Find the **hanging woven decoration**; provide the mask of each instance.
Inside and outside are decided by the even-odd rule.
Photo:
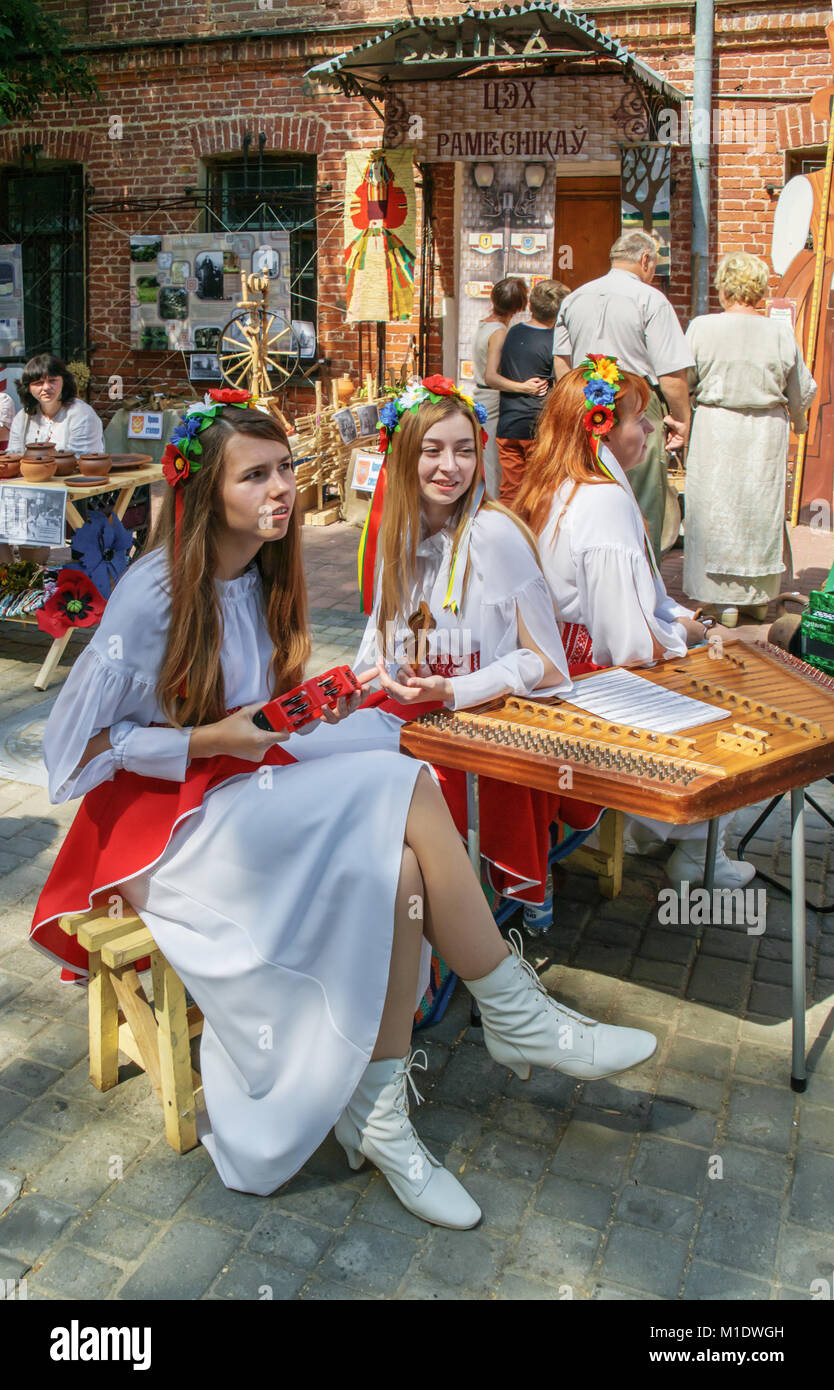
[[[356,151],[347,153],[344,216],[344,235],[347,297],[347,321],[404,321],[412,318],[416,246],[416,209],[412,149]]]

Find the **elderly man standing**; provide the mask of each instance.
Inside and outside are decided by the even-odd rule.
[[[687,369],[695,364],[672,305],[660,290],[652,286],[657,260],[657,245],[650,235],[635,230],[619,237],[610,250],[611,268],[607,275],[582,285],[563,300],[554,335],[554,363],[557,380],[593,352],[616,357],[622,368],[645,378],[653,388],[646,414],[655,431],[648,437],[645,461],[630,471],[628,478],[646,522],[653,549],[659,562],[667,488],[667,449],[681,448],[687,440],[690,418]]]

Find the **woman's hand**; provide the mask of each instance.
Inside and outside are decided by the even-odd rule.
[[[398,680],[391,680],[383,666],[379,668],[379,680],[382,687],[399,702],[405,704],[432,702],[450,703],[454,699],[451,680],[433,674],[428,664],[415,667],[401,667],[398,671]]]
[[[364,695],[364,690],[360,690],[348,697],[341,697],[335,709],[325,706],[321,715],[323,721],[330,724],[336,724],[356,711]],[[374,666],[355,678],[363,688],[379,677],[380,671],[378,666]],[[302,728],[298,733],[305,733],[312,732],[318,722],[314,720]]]
[[[686,423],[676,419],[670,415],[665,415],[663,421],[667,431],[664,443],[667,451],[673,451],[686,446],[688,435],[688,427]]]
[[[703,644],[708,641],[708,633],[712,629],[705,626],[700,619],[679,617],[676,620],[685,631],[687,647]]]
[[[533,377],[528,379],[519,385],[518,390],[526,394],[533,396],[538,396],[546,394],[549,389],[550,384],[548,380],[537,377]]]
[[[287,741],[289,737],[289,731],[269,731],[261,729],[253,723],[252,716],[265,705],[263,700],[239,708],[235,713],[215,723],[193,729],[189,743],[189,759],[226,755],[257,763],[273,745]]]

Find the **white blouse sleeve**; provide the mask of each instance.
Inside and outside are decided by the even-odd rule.
[[[567,693],[572,687],[550,589],[526,540],[512,521],[500,513],[486,513],[484,524],[488,568],[481,611],[480,649],[484,666],[478,671],[451,679],[455,709],[462,708],[506,694],[548,696]],[[531,639],[562,678],[556,685],[541,686],[545,667],[538,653],[520,645],[519,617]]]
[[[167,562],[163,553],[156,550],[127,570],[114,589],[92,641],[77,658],[50,714],[44,736],[43,753],[48,773],[51,800],[58,803],[85,793],[123,769],[146,776],[180,782],[185,779],[191,730],[156,726],[163,723],[155,688],[165,649],[170,599],[166,590]],[[111,746],[92,759],[80,772],[77,768],[91,738],[109,728]]]
[[[79,655],[49,717],[44,735],[43,754],[49,776],[49,799],[55,804],[82,795],[101,783],[110,780],[121,769],[171,781],[184,781],[188,760],[188,747],[191,730],[143,726],[141,712],[154,697],[152,686],[130,673],[115,669],[91,644]],[[79,773],[77,767],[90,739],[108,727],[112,746],[94,757]]]
[[[0,392],[0,428],[11,428],[14,419],[15,413],[14,403],[12,397],[7,392]]]
[[[685,633],[678,623],[662,614],[663,605],[658,606],[654,578],[645,554],[621,545],[602,545],[582,551],[578,558],[576,577],[581,610],[591,635],[594,662],[603,665],[621,665],[653,658],[652,636],[663,647],[666,656],[683,656],[686,651]]]
[[[28,418],[25,412],[21,409],[15,415],[11,425],[8,443],[8,452],[17,453],[22,452],[25,434],[26,423]]]
[[[90,452],[104,452],[104,440],[102,423],[95,411],[86,403],[77,398],[70,406],[68,414],[65,448],[78,454]]]

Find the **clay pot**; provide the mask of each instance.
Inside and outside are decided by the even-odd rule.
[[[20,466],[23,456],[21,453],[5,453],[0,455],[0,479],[9,479],[20,475]]]
[[[33,459],[51,459],[56,454],[56,447],[53,443],[45,442],[44,443],[28,445],[26,447],[26,457]]]
[[[57,467],[57,476],[65,476],[73,474],[77,471],[77,456],[71,451],[60,450],[55,453],[54,457]]]
[[[48,459],[36,459],[27,454],[20,463],[20,472],[25,479],[34,483],[45,482],[54,476],[57,466],[54,458]]]
[[[341,404],[345,404],[350,400],[354,393],[355,387],[349,375],[344,375],[336,380],[336,391],[338,399]]]
[[[78,470],[82,475],[89,476],[105,477],[109,475],[110,469],[110,455],[101,453],[91,453],[78,456]]]

